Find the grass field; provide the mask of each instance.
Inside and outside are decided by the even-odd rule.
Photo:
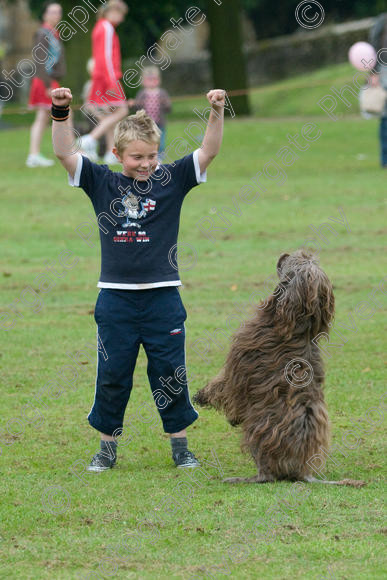
[[[314,104],[333,86],[342,87],[351,75],[347,66],[334,68],[269,88],[254,102],[255,114],[271,118],[227,120],[222,151],[208,171],[208,182],[190,192],[183,205],[179,242],[194,250],[185,257],[182,296],[187,312],[187,357],[191,396],[222,367],[228,340],[216,345],[211,341],[215,328],[223,327],[228,337],[237,327],[224,322],[238,307],[249,317],[248,297],[265,295],[264,281],[274,273],[278,256],[317,236],[312,230],[329,221],[337,233],[326,231],[320,252],[321,264],[333,282],[336,300],[336,326],[345,340],[327,359],[326,399],[332,424],[333,442],[346,451],[331,456],[324,472],[329,479],[353,478],[367,480],[363,489],[315,485],[301,491],[293,504],[283,502],[294,487],[291,483],[229,486],[221,482],[222,477],[254,474],[252,459],[240,453],[238,431],[231,428],[222,416],[210,410],[199,410],[200,417],[188,431],[190,447],[203,462],[210,477],[197,473],[197,484],[175,469],[170,456],[170,446],[154,408],[146,374],[146,357],[141,350],[125,424],[133,439],[119,448],[117,468],[97,476],[82,475],[82,467],[98,447],[98,436],[85,420],[94,397],[95,364],[93,310],[98,291],[99,253],[97,245],[89,245],[77,235],[77,227],[91,216],[92,208],[82,190],[69,188],[64,170],[59,165],[42,171],[24,168],[29,133],[26,127],[0,133],[2,176],[1,180],[3,249],[1,258],[2,312],[17,309],[3,324],[14,327],[3,332],[0,358],[2,379],[0,436],[1,520],[0,528],[1,578],[40,579],[115,578],[130,579],[228,577],[242,579],[383,579],[387,574],[383,551],[386,530],[383,509],[383,425],[381,420],[385,342],[382,331],[386,321],[382,310],[385,300],[379,286],[384,276],[385,212],[384,197],[386,176],[378,162],[377,120],[366,121],[352,114],[334,122]],[[321,134],[289,167],[282,166],[276,153],[308,122],[314,122]],[[266,168],[275,176],[274,159],[287,174],[276,179],[260,176],[265,189],[254,203],[235,209],[238,191]],[[224,206],[234,207],[226,229],[209,238],[197,222],[208,216],[221,225],[216,215]],[[184,106],[169,123],[169,141],[183,134],[192,117]],[[71,364],[77,368],[77,379],[65,382],[61,369]],[[290,85],[318,81],[323,84],[293,93]],[[137,413],[145,401],[149,401],[149,425]],[[72,253],[63,276],[59,261],[67,250]],[[37,400],[39,390],[51,383],[51,394]],[[51,154],[50,136],[47,132],[42,153]],[[208,336],[207,356],[196,345]],[[363,300],[369,304],[367,316],[358,309]],[[49,263],[54,269],[39,279]],[[205,99],[193,103],[204,109]]]

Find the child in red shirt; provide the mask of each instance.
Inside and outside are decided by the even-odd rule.
[[[117,82],[122,77],[121,64],[121,56],[119,39],[115,29],[124,20],[128,10],[127,5],[121,0],[109,0],[99,10],[99,18],[92,32],[92,55],[94,63],[91,88],[87,98],[88,109],[100,108],[106,112],[100,121],[90,133],[82,137],[81,145],[83,153],[93,161],[98,161],[97,148],[97,140],[105,134],[107,151],[103,159],[105,163],[110,164],[118,163],[112,152],[114,144],[114,128],[119,121],[129,114],[128,108],[122,84]],[[115,93],[115,97],[108,93]]]

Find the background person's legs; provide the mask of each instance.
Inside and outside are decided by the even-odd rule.
[[[114,146],[114,131],[115,127],[113,126],[108,128],[108,129],[103,137],[106,145],[104,154],[103,159],[107,164],[117,164],[119,163],[112,150]]]
[[[106,143],[106,149],[105,160],[111,163],[116,161],[115,155],[113,157],[112,149],[114,145],[114,129],[118,122],[128,115],[129,110],[127,105],[118,107],[112,112],[106,107],[106,114],[101,119],[98,125],[94,127],[90,133],[82,137],[82,149],[86,155],[88,155],[92,161],[96,161],[98,157],[97,152],[98,139],[105,135]]]
[[[106,144],[106,152],[111,152],[114,146],[114,131],[115,127],[109,127],[105,134]]]
[[[42,138],[50,117],[50,110],[43,107],[37,108],[35,119],[30,130],[30,145],[29,152],[26,163],[27,167],[48,167],[54,165],[54,161],[46,158],[40,154],[40,149]]]
[[[387,167],[387,116],[382,116],[380,122],[379,134],[380,142],[380,151],[381,163],[382,167]]]
[[[127,106],[123,106],[121,107],[117,107],[115,111],[105,115],[100,122],[88,135],[97,140],[103,135],[107,133],[109,129],[113,129],[113,132],[116,124],[127,115],[129,110]]]
[[[166,131],[165,127],[159,126],[160,132],[161,130],[160,144],[159,149],[158,156],[161,162],[163,160],[166,144]]]
[[[45,128],[47,127],[50,115],[49,109],[39,108],[36,113],[35,120],[31,127],[30,134],[30,148],[29,153],[33,155],[39,154],[40,150],[41,142]]]

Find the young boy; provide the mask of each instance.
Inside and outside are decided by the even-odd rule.
[[[123,168],[122,173],[110,171],[107,165],[97,165],[79,153],[72,154],[73,140],[69,116],[72,94],[69,88],[57,88],[52,93],[52,132],[54,152],[69,174],[69,185],[82,188],[91,199],[100,226],[101,260],[100,290],[95,309],[95,317],[101,341],[108,356],[105,361],[99,351],[94,404],[87,420],[101,435],[101,450],[92,459],[88,471],[100,472],[113,467],[116,461],[117,434],[122,432],[123,420],[132,387],[132,378],[140,344],[144,347],[148,361],[147,372],[154,400],[163,402],[158,408],[165,432],[170,434],[173,461],[178,468],[195,467],[200,464],[187,446],[186,429],[199,417],[191,403],[186,380],[180,377],[185,374],[185,322],[187,314],[177,287],[181,285],[177,268],[171,261],[171,253],[176,247],[181,207],[184,197],[193,187],[206,180],[206,169],[219,152],[223,133],[225,90],[212,90],[206,95],[212,109],[201,148],[171,164],[159,165],[157,156],[160,140],[160,131],[154,121],[141,111],[120,121],[115,128],[113,153]]]

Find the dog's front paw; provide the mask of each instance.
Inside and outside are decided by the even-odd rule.
[[[208,406],[209,404],[206,394],[204,389],[200,389],[192,398],[192,402],[200,406]]]
[[[233,477],[229,478],[226,478],[221,481],[224,483],[231,483],[231,484],[244,482],[245,480],[245,478],[237,477]]]

